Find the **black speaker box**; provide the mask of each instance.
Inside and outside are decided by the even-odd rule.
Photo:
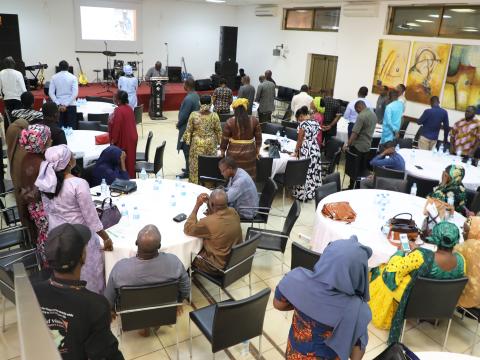
[[[234,62],[226,61],[218,61],[216,62],[215,63],[215,73],[218,75],[224,76],[228,76],[232,75],[236,76],[236,75],[238,71],[238,63]]]
[[[203,91],[210,90],[213,88],[212,85],[212,80],[210,79],[200,79],[195,81],[195,90],[198,91]]]
[[[18,15],[14,14],[0,14],[0,60],[2,60],[6,57],[10,56],[14,59],[17,64],[17,70],[21,72],[25,75],[24,63],[23,68],[19,67],[19,63],[22,59],[20,38],[19,31],[19,26]],[[0,63],[0,70],[3,69],[3,63]]]
[[[220,39],[219,46],[220,44],[219,53],[219,61],[226,61],[235,62],[236,60],[237,45],[238,27],[220,26]]]
[[[169,66],[168,68],[167,66],[167,71],[169,79],[169,82],[175,83],[179,83],[182,82],[182,67],[178,66]]]

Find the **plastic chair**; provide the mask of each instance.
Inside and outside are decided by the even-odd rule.
[[[215,357],[215,353],[219,351],[248,340],[258,336],[259,342],[258,357],[262,359],[262,334],[266,308],[271,290],[272,289],[266,288],[254,295],[244,299],[236,301],[226,301],[215,304],[190,312],[189,316],[190,358],[192,358],[192,337],[191,324],[192,320],[211,344],[213,360]]]
[[[334,172],[340,161],[342,148],[343,148],[344,142],[332,136],[327,142],[323,150],[323,155],[320,164],[322,168],[322,174],[330,174]]]
[[[91,121],[95,122],[98,122],[103,125],[108,125],[109,114],[107,113],[93,114],[89,113],[87,116],[87,119],[90,123]]]
[[[401,122],[401,125],[399,131],[399,138],[402,139],[404,138],[407,129],[409,124],[409,120],[403,118]]]
[[[288,160],[284,174],[279,174],[275,175],[274,180],[278,183],[283,184],[283,195],[282,210],[285,206],[285,191],[286,187],[299,186],[304,186],[306,182],[307,174],[310,163],[310,158],[305,158],[307,159]]]
[[[136,152],[136,160],[137,162],[140,161],[148,162],[149,158],[149,153],[151,144],[153,137],[153,132],[151,131],[149,131],[147,138],[145,149],[145,152]],[[143,138],[143,133],[142,136]]]
[[[290,128],[297,129],[298,127],[298,122],[286,120],[282,120],[281,123],[284,128]]]
[[[296,242],[292,242],[291,249],[291,270],[298,267],[302,267],[307,269],[312,270],[322,255],[303,246]]]
[[[467,278],[463,278],[451,280],[441,280],[419,277],[414,284],[407,302],[404,317],[404,322],[400,342],[403,342],[403,338],[407,319],[413,318],[430,320],[449,319],[446,333],[443,344],[442,351],[444,351],[446,346],[450,329],[453,314],[455,310],[461,294],[468,280]]]
[[[405,177],[405,172],[384,167],[375,167],[374,170],[374,175],[375,177],[379,177],[393,179],[398,179],[403,180]]]
[[[259,203],[258,207],[242,207],[245,209],[255,209],[257,212],[253,219],[248,219],[242,218],[239,220],[243,223],[251,223],[251,225],[256,224],[267,224],[269,215],[274,198],[277,191],[277,187],[274,181],[269,177],[265,182],[264,186],[260,195]]]
[[[273,158],[269,157],[260,157],[260,158],[256,160],[256,180],[255,178],[256,183],[264,183],[267,179],[271,178],[273,161]]]
[[[332,183],[327,183],[320,186],[315,189],[315,208],[317,208],[319,203],[326,197],[337,192],[337,184],[334,182],[330,182]]]
[[[206,181],[207,182],[213,183],[215,188],[219,184],[225,184],[225,180],[219,169],[219,162],[222,158],[218,156],[209,156],[199,155],[198,158],[198,181],[200,185],[205,185]]]
[[[284,130],[284,134],[288,139],[296,141],[298,137],[298,134],[297,129],[289,127],[285,127]]]
[[[278,132],[282,133],[283,129],[283,126],[278,124],[266,122],[259,124],[261,125],[262,133],[274,135]]]
[[[334,172],[336,173],[329,174],[324,177],[322,181],[322,185],[323,185],[334,182],[336,184],[337,188],[337,192],[341,191],[341,184],[340,173],[338,172]]]
[[[409,138],[400,138],[396,140],[400,148],[404,148],[411,149],[413,148],[413,139]]]
[[[408,193],[408,184],[407,180],[394,179],[390,178],[376,177],[375,182],[375,189],[378,189],[399,192],[404,193]]]
[[[162,171],[162,176],[164,179],[163,164],[163,159],[165,150],[166,142],[167,141],[163,141],[162,145],[157,147],[156,150],[155,154],[154,161],[153,163],[147,162],[137,162],[135,165],[135,171],[136,173],[140,173],[144,168],[147,173],[148,174],[152,174],[156,175],[161,169]]]
[[[437,180],[422,179],[412,175],[407,175],[407,180],[408,184],[407,186],[409,193],[414,182],[415,183],[417,187],[417,196],[426,198],[425,197],[428,195],[433,191],[433,188],[439,185],[439,181]]]

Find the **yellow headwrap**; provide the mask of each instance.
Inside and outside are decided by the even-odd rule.
[[[233,109],[237,108],[238,106],[242,106],[246,109],[244,110],[248,110],[248,106],[249,102],[248,99],[244,98],[237,98],[234,102],[233,100],[232,107]]]
[[[325,112],[325,107],[322,107],[321,104],[321,97],[315,97],[313,100],[314,105],[317,111],[318,112],[322,114]]]

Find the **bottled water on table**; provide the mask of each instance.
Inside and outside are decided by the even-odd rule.
[[[244,341],[242,342],[242,346],[241,355],[243,356],[247,356],[249,353],[249,341],[247,340],[248,341]]]
[[[153,186],[153,190],[159,190],[160,186],[162,183],[162,178],[160,172],[161,171],[157,172]]]
[[[396,148],[395,146],[395,151],[398,152],[399,152],[400,148],[399,144],[397,142]]]
[[[435,145],[432,150],[433,156],[437,156],[438,155],[438,151]]]
[[[141,172],[140,173],[140,178],[141,180],[145,180],[149,177],[148,176],[146,172],[145,168],[142,168]]]
[[[108,195],[109,190],[108,186],[106,182],[105,178],[103,178],[101,184],[100,188],[101,190],[101,196],[104,197],[108,197],[109,193]]]
[[[122,217],[128,217],[128,210],[124,202],[123,204],[122,202],[120,212]]]
[[[411,188],[410,193],[411,195],[416,196],[417,194],[417,187],[416,183],[413,183]]]
[[[447,203],[452,207],[454,208],[454,197],[453,193],[448,193],[447,199]],[[452,219],[453,219],[453,213],[450,213],[446,216],[447,220]]]
[[[281,136],[279,129],[276,133],[276,140],[279,141],[280,139],[280,134]]]
[[[140,218],[140,213],[136,205],[133,210],[132,217],[133,220],[139,220]]]
[[[442,143],[439,147],[438,151],[442,156],[444,152],[444,147]]]
[[[175,195],[172,194],[170,198],[170,205],[171,207],[175,207],[176,205],[176,199]]]

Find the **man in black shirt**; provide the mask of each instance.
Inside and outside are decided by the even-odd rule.
[[[118,341],[110,330],[111,316],[109,303],[106,298],[86,289],[86,282],[80,280],[81,268],[85,261],[86,255],[86,246],[91,236],[90,230],[85,225],[65,223],[51,230],[48,236],[45,252],[47,260],[53,272],[52,277],[47,281],[34,285],[34,289],[47,324],[53,336],[63,360],[98,360],[102,359],[111,360],[123,360],[124,358],[118,347]]]
[[[59,110],[57,104],[51,101],[47,101],[49,102],[44,103],[42,107],[43,119],[34,120],[30,123],[35,124],[41,124],[49,127],[51,132],[51,136],[52,142],[51,146],[55,146],[63,144],[67,145],[65,133],[59,125]]]
[[[323,134],[323,140],[325,144],[332,137],[336,136],[337,128],[337,121],[341,118],[340,107],[340,102],[332,97],[332,90],[324,90],[321,102],[321,106],[325,106],[324,116],[324,120],[322,128]]]

